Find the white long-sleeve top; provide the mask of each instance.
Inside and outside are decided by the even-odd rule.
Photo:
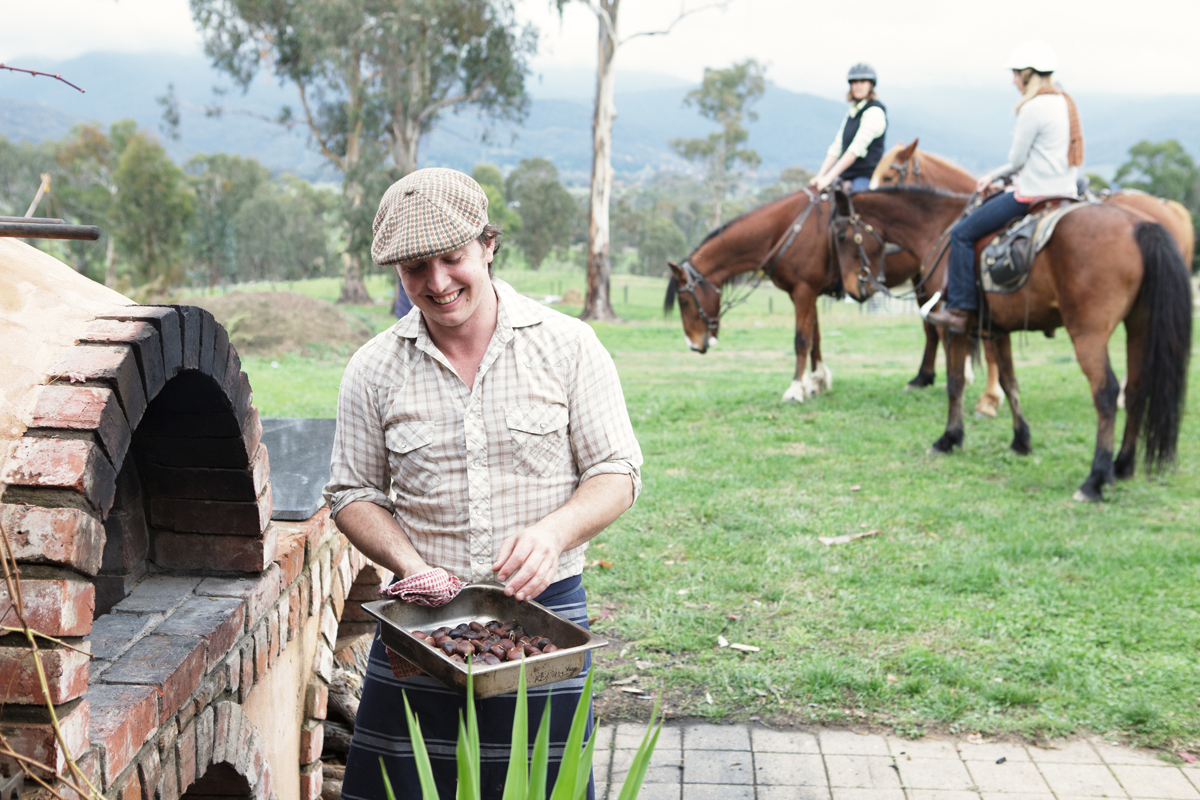
[[[1018,172],[1016,183],[1016,194],[1021,198],[1028,198],[1077,194],[1076,183],[1078,168],[1068,165],[1068,151],[1070,140],[1070,125],[1066,98],[1060,94],[1036,95],[1024,104],[1019,111],[1008,163],[989,174],[993,180]]]
[[[847,149],[858,158],[865,157],[871,142],[885,132],[887,125],[886,116],[883,110],[877,106],[873,106],[864,112],[857,132]],[[847,121],[857,115],[869,100],[865,99],[851,106],[843,120],[832,143],[828,149],[828,155],[833,158],[839,158],[843,153],[842,145],[843,135]]]

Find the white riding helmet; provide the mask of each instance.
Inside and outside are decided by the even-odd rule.
[[[1047,73],[1056,71],[1057,61],[1055,51],[1048,43],[1040,40],[1029,40],[1016,47],[1007,59],[1006,68],[1017,70],[1030,68],[1038,72]]]

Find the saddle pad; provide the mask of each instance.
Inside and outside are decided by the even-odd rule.
[[[1009,225],[1006,229],[997,232],[981,239],[977,247],[977,261],[980,271],[980,282],[986,293],[1013,293],[1024,286],[1032,269],[1034,259],[1050,240],[1058,223],[1067,213],[1091,203],[1088,202],[1070,202],[1045,210],[1039,208],[1042,204],[1037,204],[1035,213]],[[994,266],[987,264],[984,256],[998,239],[1004,248],[1003,255],[998,255],[994,246],[990,252],[995,262]],[[998,280],[992,271],[1001,267],[1001,261],[1007,261],[1008,272],[1005,279]],[[1012,246],[1023,241],[1027,243],[1025,252],[1021,254],[1010,252]],[[1030,221],[1034,226],[1032,233],[1027,232]],[[1012,267],[1017,267],[1019,274],[1012,275]],[[1022,233],[1014,237],[1015,233],[1021,229]]]

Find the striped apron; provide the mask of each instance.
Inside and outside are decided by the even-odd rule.
[[[403,690],[417,719],[429,754],[440,800],[455,800],[457,780],[456,750],[460,712],[465,720],[465,698],[423,674],[399,681],[392,674],[386,652],[377,632],[374,641],[347,764],[342,793],[343,800],[386,800],[378,758],[383,757],[396,798],[420,798],[421,791],[404,711]],[[508,767],[516,693],[478,701],[476,708],[480,738],[482,798],[501,798]],[[545,705],[553,692],[549,722],[550,762],[547,783],[547,794],[554,785],[570,727],[591,663],[589,652],[582,673],[572,679],[527,690],[528,700],[530,754]],[[586,598],[580,575],[553,583],[535,601],[580,625],[588,628]],[[594,729],[590,707],[585,742]],[[588,800],[595,800],[593,780],[589,781]]]

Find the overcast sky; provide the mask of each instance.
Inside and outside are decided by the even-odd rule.
[[[843,94],[846,68],[855,61],[866,60],[879,72],[881,92],[889,85],[912,87],[948,85],[1002,87],[1010,82],[1001,65],[1014,45],[1033,36],[1049,41],[1058,51],[1060,80],[1071,89],[1141,93],[1195,93],[1200,91],[1200,56],[1195,39],[1200,31],[1200,3],[1195,0],[1047,0],[1028,6],[1001,0],[853,0],[846,2],[813,2],[809,0],[730,0],[726,10],[707,10],[681,21],[668,36],[636,38],[622,46],[617,57],[619,69],[661,72],[698,82],[705,67],[721,67],[752,56],[769,64],[768,77],[784,88],[830,96]],[[0,61],[37,68],[39,59],[61,59],[93,51],[199,53],[201,45],[185,0],[54,0],[50,3],[25,0],[0,0]],[[595,64],[596,22],[590,11],[574,2],[560,21],[548,0],[517,0],[518,15],[541,29],[541,44],[534,70],[543,72],[562,67],[591,67]],[[680,0],[624,0],[620,25],[622,37],[666,26],[679,13]],[[702,6],[707,0],[687,0],[686,7]]]

